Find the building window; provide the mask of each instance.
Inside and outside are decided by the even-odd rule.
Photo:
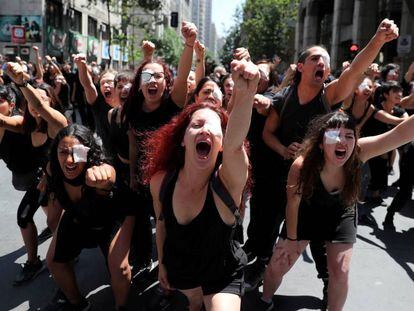
[[[88,17],[88,34],[89,36],[93,36],[97,38],[98,38],[97,25],[97,20],[91,17]]]
[[[109,28],[107,24],[102,23],[101,26],[102,41],[103,40],[109,40]]]
[[[54,1],[47,1],[46,6],[46,24],[51,27],[58,29],[62,29],[62,24],[63,18],[62,20],[63,13],[63,9],[62,4]]]
[[[82,33],[82,13],[76,10],[72,9],[70,15],[70,30],[80,32],[78,33]]]

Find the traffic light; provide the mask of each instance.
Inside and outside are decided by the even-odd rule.
[[[350,58],[353,59],[354,59],[357,54],[358,54],[359,50],[359,45],[354,43],[352,43],[349,47]]]
[[[171,16],[170,25],[171,27],[176,28],[178,27],[178,12],[171,12]]]

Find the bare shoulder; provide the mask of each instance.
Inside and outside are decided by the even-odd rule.
[[[154,195],[158,195],[163,181],[166,174],[166,172],[165,171],[162,171],[158,172],[154,175],[151,177],[150,184],[150,189],[153,196],[154,198]]]

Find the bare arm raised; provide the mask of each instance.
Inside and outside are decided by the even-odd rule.
[[[187,93],[187,80],[189,73],[191,69],[193,53],[194,46],[197,34],[197,30],[196,26],[192,23],[183,21],[181,31],[185,41],[184,49],[181,55],[180,60],[178,66],[177,78],[175,79],[173,89],[171,93],[171,98],[179,107],[183,107],[186,101]]]
[[[229,191],[238,206],[241,201],[241,196],[248,177],[248,157],[244,145],[244,141],[248,132],[250,125],[254,96],[256,92],[259,79],[259,72],[257,66],[252,63],[245,60],[234,60],[231,65],[232,69],[232,77],[235,84],[234,88],[238,91],[235,94],[233,111],[231,111],[223,143],[223,158],[222,165],[219,169],[219,173],[226,187]]]
[[[29,84],[25,84],[28,78],[23,71],[21,66],[16,63],[8,63],[7,68],[7,73],[12,80],[18,85],[19,85],[22,92],[28,102],[40,115],[48,124],[48,132],[50,137],[54,138],[59,130],[68,125],[67,118],[66,120],[65,116],[55,109],[50,106],[49,103],[45,102],[35,88],[34,88]]]
[[[98,92],[94,84],[91,76],[88,71],[86,61],[86,56],[83,54],[76,54],[78,55],[74,55],[74,60],[78,68],[79,79],[84,89],[86,97],[88,104],[93,105],[95,102],[98,96]]]
[[[391,130],[387,132],[380,135],[374,136],[366,137],[359,139],[360,153],[360,157],[361,161],[365,162],[371,158],[375,157],[397,148],[402,145],[414,140],[414,116],[412,116],[407,119]]]
[[[326,89],[326,95],[329,103],[333,105],[343,100],[352,93],[355,85],[355,81],[362,75],[374,60],[377,55],[384,44],[397,38],[398,36],[398,28],[392,20],[384,19],[380,24],[375,34],[364,49],[356,56],[354,60],[348,68],[344,70],[340,77],[329,84]]]

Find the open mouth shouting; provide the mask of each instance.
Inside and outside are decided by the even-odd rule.
[[[112,94],[113,93],[109,90],[105,90],[104,93],[104,97],[107,99],[111,98]]]
[[[204,160],[208,159],[211,149],[211,141],[207,139],[205,139],[198,141],[196,144],[196,149],[197,155],[199,159]]]
[[[318,69],[315,73],[315,78],[318,80],[322,80],[324,76],[324,70],[320,69]]]
[[[346,153],[346,149],[342,147],[337,147],[335,150],[335,155],[337,159],[341,160],[345,159]]]
[[[158,88],[155,86],[150,86],[149,88],[148,86],[148,91],[149,95],[155,96],[157,94]]]
[[[65,164],[64,168],[65,174],[68,178],[72,178],[77,177],[78,173],[77,171],[78,167],[78,164],[74,163],[72,164]]]

